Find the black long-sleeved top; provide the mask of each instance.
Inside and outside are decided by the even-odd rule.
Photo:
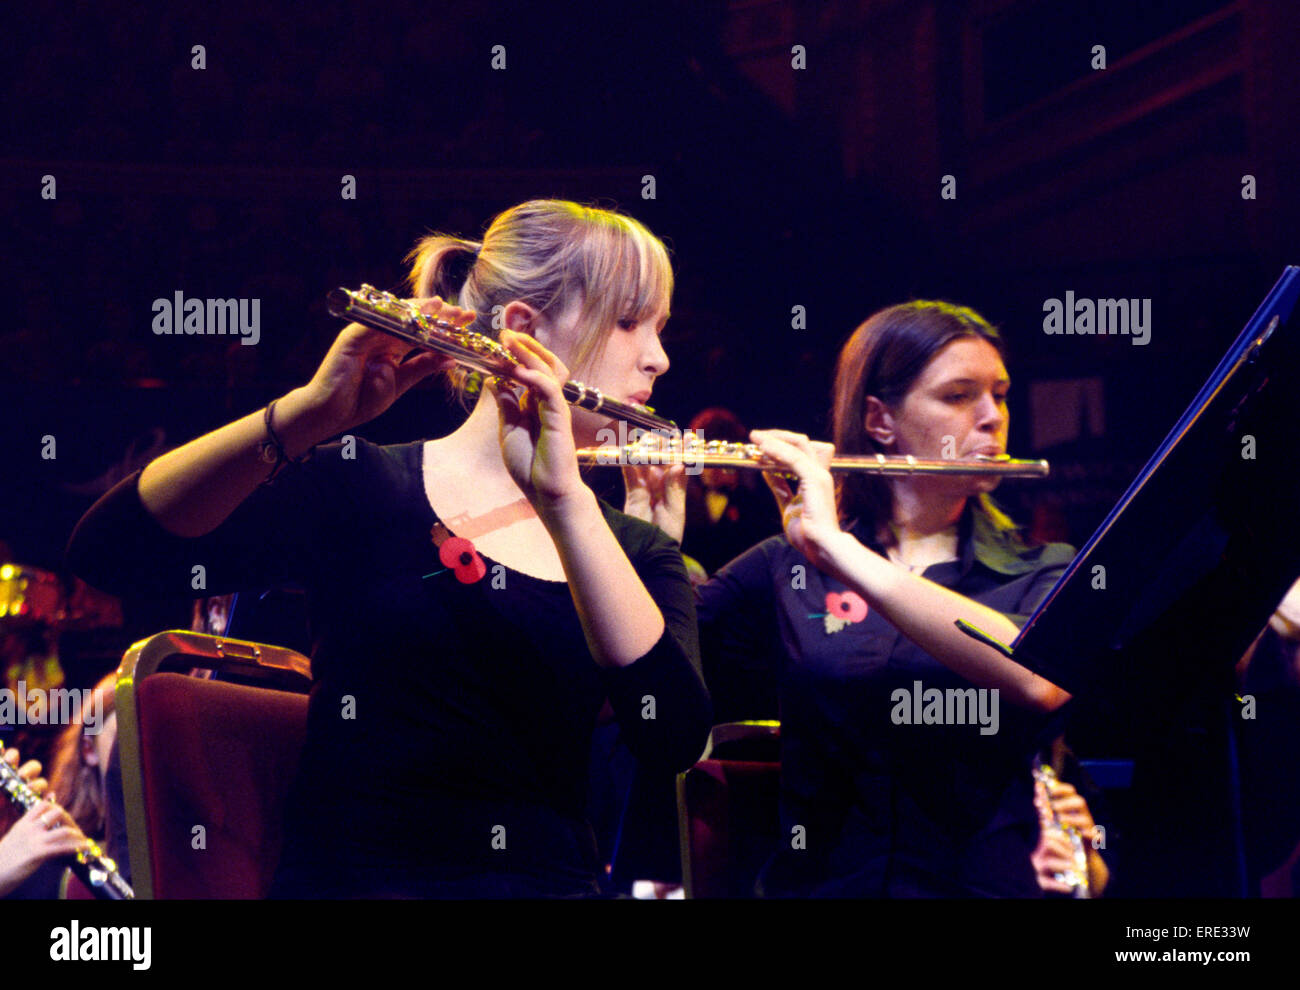
[[[290,896],[573,894],[594,892],[598,862],[584,811],[590,742],[598,712],[607,697],[629,744],[646,766],[682,770],[699,756],[712,721],[708,697],[700,676],[693,596],[677,546],[657,529],[602,504],[606,520],[665,618],[666,632],[647,654],[626,668],[601,669],[592,658],[567,584],[535,578],[485,559],[486,574],[470,584],[442,564],[431,534],[438,521],[423,489],[422,442],[382,447],[358,440],[352,459],[333,443],[254,492],[215,531],[194,540],[175,537],[161,528],[139,501],[138,472],[105,495],[77,525],[68,547],[68,565],[91,584],[119,593],[211,595],[293,579],[307,587],[311,601],[313,676],[305,751],[288,814],[277,892]]]
[[[847,587],[817,571],[784,537],[772,537],[731,562],[698,589],[702,656],[719,721],[779,716],[782,724],[781,810],[784,841],[765,872],[762,885],[766,893],[844,896],[1041,896],[1029,860],[1038,835],[1029,764],[1050,720],[999,701],[997,733],[983,735],[978,724],[899,724],[895,692],[961,689],[974,687],[917,646],[858,597],[854,607],[842,606],[853,622],[826,623]],[[959,560],[930,566],[923,576],[1022,622],[1055,582],[1074,552],[1062,543],[1015,553],[975,538],[972,511],[965,512],[959,532]],[[853,526],[854,535],[881,553],[864,527]]]

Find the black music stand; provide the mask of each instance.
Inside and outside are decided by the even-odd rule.
[[[1288,267],[1175,426],[1009,647],[1009,656],[1072,692],[1085,710],[1098,701],[1130,722],[1122,730],[1137,757],[1133,793],[1146,811],[1119,857],[1145,879],[1124,890],[1133,894],[1241,896],[1244,890],[1232,723],[1242,718],[1232,672],[1300,572],[1300,342],[1300,318],[1292,319],[1300,291],[1300,268]],[[1300,771],[1285,766],[1280,777],[1294,782]]]

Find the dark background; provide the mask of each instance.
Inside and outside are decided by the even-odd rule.
[[[323,309],[328,288],[365,282],[396,287],[405,251],[430,228],[477,236],[496,211],[530,196],[564,196],[616,206],[638,216],[671,245],[679,278],[667,342],[673,366],[656,391],[656,407],[683,423],[706,404],[732,406],[750,426],[785,426],[825,437],[830,373],[839,344],[875,308],[911,297],[942,297],[973,305],[1002,327],[1011,345],[1013,452],[1054,459],[1057,478],[1032,492],[1077,545],[1106,512],[1296,249],[1294,38],[1300,14],[1274,3],[701,2],[556,6],[392,3],[363,11],[333,2],[293,9],[264,4],[36,7],[7,17],[12,54],[0,66],[7,122],[1,171],[8,284],[0,380],[7,401],[0,534],[20,562],[56,569],[67,531],[99,487],[154,451],[248,412],[307,379],[339,326]],[[1044,335],[1042,302],[1070,290],[1084,297],[1152,298],[1152,341]],[[152,334],[152,300],[185,296],[261,299],[261,342]],[[1033,382],[1048,387],[1039,414],[1082,419],[1050,383],[1099,378],[1105,422],[1047,450],[1034,448],[1028,399]],[[454,427],[456,414],[432,384],[364,431],[376,439],[408,440]],[[342,175],[357,176],[357,200],[340,198]],[[807,307],[807,330],[791,329],[792,306]],[[1091,69],[1092,45],[1106,45],[1106,70]],[[1241,199],[1242,175],[1256,176],[1257,199]],[[57,200],[40,198],[44,174],[56,176]],[[957,199],[939,198],[943,175],[955,176]],[[57,458],[40,458],[42,436],[56,437]],[[190,68],[194,44],[206,46],[206,69]],[[808,67],[792,69],[791,46],[804,45]],[[506,69],[491,69],[492,46],[505,45]],[[642,176],[655,176],[656,199],[642,200]]]
[[[1051,459],[1053,480],[1000,492],[1040,533],[1081,545],[1172,424],[1287,262],[1299,263],[1295,64],[1300,8],[1266,0],[1089,3],[1078,0],[667,0],[662,3],[301,5],[243,4],[43,5],[3,15],[10,56],[0,61],[5,113],[0,175],[6,307],[1,329],[0,534],[12,560],[58,572],[71,525],[104,489],[164,449],[255,409],[307,380],[341,325],[324,311],[324,294],[337,285],[398,287],[404,254],[427,229],[478,236],[495,212],[530,197],[558,196],[617,207],[639,218],[671,245],[678,281],[665,342],[673,367],[656,390],[655,407],[682,423],[707,405],[731,406],[750,426],[780,426],[828,437],[828,392],[835,353],[857,323],[881,306],[919,296],[968,303],[1004,329],[1012,357],[1012,453]],[[1044,335],[1043,301],[1065,295],[1152,299],[1152,340]],[[261,341],[152,334],[153,299],[185,296],[261,299]],[[432,383],[359,432],[378,441],[405,441],[450,431],[460,414]],[[341,199],[341,176],[356,176],[357,199]],[[940,198],[942,176],[955,177],[957,199]],[[1091,419],[1071,394],[1099,396]],[[794,305],[807,307],[807,329],[791,328]],[[57,199],[41,198],[43,175],[56,177]],[[192,69],[192,45],[205,45],[206,69]],[[1106,46],[1106,69],[1092,69],[1093,45]],[[1255,176],[1256,199],[1242,199],[1242,176]],[[491,68],[494,45],[505,46],[506,69]],[[41,458],[44,436],[56,438],[57,457]],[[794,45],[804,46],[807,68],[792,68]],[[655,176],[655,199],[641,198],[645,175]]]

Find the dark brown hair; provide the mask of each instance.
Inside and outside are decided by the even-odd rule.
[[[60,734],[55,745],[50,774],[50,790],[55,798],[69,813],[88,837],[104,838],[107,822],[107,811],[102,776],[107,767],[87,764],[83,747],[85,736],[86,723],[84,717],[71,722]],[[100,720],[97,731],[104,732],[104,724],[115,711],[115,690],[117,675],[113,672],[100,680],[93,689],[101,707]]]

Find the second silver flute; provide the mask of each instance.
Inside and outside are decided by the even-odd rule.
[[[631,465],[658,466],[681,464],[695,468],[777,470],[756,445],[697,440],[687,431],[686,443],[674,438],[661,445],[653,435],[646,440],[618,447],[608,446],[583,448],[576,451],[580,465],[611,466]],[[1020,460],[1003,456],[962,459],[927,459],[906,455],[871,454],[867,455],[835,455],[828,465],[830,471],[888,476],[942,475],[989,476],[1008,478],[1041,478],[1049,476],[1050,467],[1046,460]]]
[[[416,347],[452,357],[461,365],[488,375],[500,375],[507,365],[518,364],[518,359],[496,341],[485,335],[426,315],[412,302],[364,283],[359,290],[335,289],[327,295],[329,311],[335,317],[353,320],[407,342]],[[656,415],[647,407],[608,398],[597,389],[574,381],[568,381],[562,386],[565,399],[569,404],[671,436],[680,432],[675,422]]]

